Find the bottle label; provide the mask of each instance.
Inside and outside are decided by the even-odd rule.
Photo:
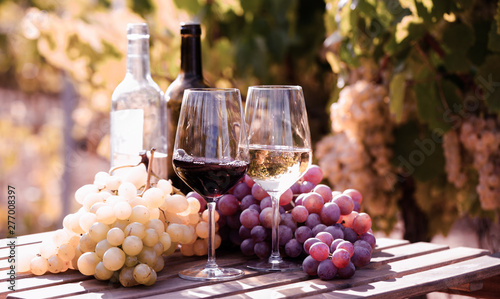
[[[111,111],[111,126],[112,146],[115,153],[123,154],[136,155],[143,150],[143,139],[144,117],[144,109],[127,109],[125,110]]]

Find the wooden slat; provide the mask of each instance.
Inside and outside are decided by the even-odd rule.
[[[9,279],[8,274],[9,271],[7,270],[3,270],[1,271],[0,272],[0,283],[3,282],[7,281]],[[29,273],[16,273],[16,279],[23,279],[29,277],[33,277],[34,275],[28,272]]]
[[[18,245],[22,245],[34,243],[38,243],[49,236],[54,232],[52,231],[48,231],[50,232],[45,232],[41,233],[33,234],[22,236],[17,237],[16,244]],[[7,240],[9,239],[2,239],[0,243],[0,249],[8,248],[7,244]]]
[[[385,238],[379,238],[377,239],[376,240],[376,246],[374,250],[375,251],[379,251],[394,247],[410,244],[408,240],[395,239]]]
[[[307,291],[308,294],[318,294],[335,290],[349,288],[354,286],[363,285],[376,281],[386,280],[401,276],[442,266],[461,260],[468,259],[482,255],[487,254],[487,252],[483,250],[468,248],[456,248],[454,249],[434,252],[430,253],[424,252],[419,256],[402,260],[395,257],[396,261],[390,263],[383,261],[384,265],[378,267],[358,269],[353,277],[349,279],[338,279],[330,281],[323,281],[319,279],[313,279],[291,284],[284,284],[278,287],[264,288],[256,291],[240,294],[238,298],[256,298],[271,297],[275,298],[286,297],[303,297]]]
[[[25,254],[23,257],[23,252],[27,251],[31,251],[35,253],[39,253],[39,243],[34,243],[32,244],[22,245],[17,248],[16,255],[16,259],[19,263],[20,259],[25,258]],[[4,276],[1,275],[2,272],[9,269],[10,265],[9,260],[10,251],[11,250],[1,253],[6,255],[1,257],[4,259],[0,259],[0,281],[3,281]],[[7,249],[2,249],[5,250]]]
[[[21,244],[16,244],[17,254],[18,252],[19,255],[20,251],[30,250],[34,251],[38,251],[40,246],[40,242],[35,242],[37,243]],[[8,257],[10,254],[10,248],[2,248],[4,249],[0,249],[0,269],[2,268],[1,264],[4,260],[8,259]]]
[[[17,291],[33,289],[38,288],[44,288],[50,286],[57,285],[61,285],[67,283],[76,282],[80,282],[85,280],[94,279],[93,277],[87,277],[74,270],[69,270],[62,274],[48,274],[41,276],[34,276],[34,275],[20,279],[17,276],[16,283],[16,289]],[[7,282],[0,282],[0,290],[6,290]]]
[[[467,283],[453,287],[452,287],[449,289],[455,291],[472,292],[477,291],[482,289],[483,287],[483,281],[477,281],[473,282]]]
[[[166,293],[170,298],[186,297],[190,298],[197,297],[206,297],[227,295],[232,296],[245,292],[253,291],[261,289],[265,289],[277,286],[289,285],[298,282],[304,281],[311,278],[302,271],[278,273],[247,272],[248,274],[243,278],[238,280],[219,283],[196,283],[184,281],[176,276],[173,277],[167,281],[160,281],[155,285],[154,290],[148,291],[147,293],[141,290],[141,297],[150,296],[147,298],[160,298],[165,296]],[[130,291],[117,289],[105,291],[105,294],[114,298],[126,298],[130,295]],[[426,254],[426,249],[419,245],[411,245],[405,252]],[[436,250],[436,246],[429,246],[428,251]],[[467,254],[478,254],[478,250],[474,250]],[[446,247],[439,246],[441,249]],[[397,256],[392,258],[398,258]],[[104,295],[104,292],[100,294]]]
[[[452,288],[442,291],[450,294],[461,295],[477,298],[483,298],[496,299],[500,297],[500,274],[492,277],[481,280],[482,286],[481,290],[472,291],[474,290],[459,290],[455,288]]]
[[[500,252],[492,255],[482,256],[474,259],[445,266],[427,271],[415,273],[391,280],[375,282],[367,285],[359,286],[344,290],[340,290],[321,295],[325,298],[351,298],[356,297],[385,298],[399,298],[416,296],[425,294],[436,290],[445,289],[472,281],[476,281],[500,274]]]
[[[427,243],[421,242],[416,243],[412,243],[404,246],[391,247],[383,250],[384,251],[375,251],[373,252],[370,264],[365,267],[378,267],[388,262],[392,262],[398,260],[406,259],[411,257],[420,255],[424,253],[429,253],[444,250],[449,248],[448,246],[439,244]]]
[[[248,270],[245,266],[248,259],[237,250],[233,252],[218,252],[218,263],[222,266],[230,266],[242,269],[247,273],[242,279],[223,282],[195,282],[182,279],[177,276],[178,271],[194,265],[199,265],[205,262],[206,257],[182,257],[179,252],[166,259],[166,268],[159,273],[157,283],[151,287],[139,286],[131,288],[124,288],[116,284],[98,281],[92,277],[86,277],[75,271],[57,274],[49,274],[39,277],[28,274],[17,275],[17,291],[13,293],[4,292],[7,282],[3,276],[0,277],[0,298],[48,298],[61,297],[84,298],[100,298],[104,297],[117,298],[178,298],[182,297],[193,298],[235,297],[243,298],[298,297],[310,296],[329,297],[340,295],[353,299],[353,295],[346,291],[357,290],[365,286],[365,291],[371,293],[374,289],[374,296],[394,297],[411,296],[459,286],[472,290],[478,289],[484,277],[496,276],[500,278],[500,267],[488,268],[489,264],[476,257],[488,254],[485,250],[466,248],[458,248],[450,249],[446,246],[427,243],[416,243],[410,244],[404,240],[378,238],[371,262],[367,267],[357,270],[355,276],[350,279],[326,281],[310,277],[301,271],[280,273],[266,273]],[[17,244],[34,244],[47,237],[48,232],[19,238]],[[418,278],[426,273],[431,273],[420,291],[419,286],[404,278],[414,276]],[[0,246],[0,276],[6,273],[1,266],[7,260],[2,258],[8,248]],[[462,269],[450,268],[456,265],[469,266],[466,277],[458,277]],[[448,283],[443,288],[440,276]],[[388,293],[381,292],[381,286],[387,289],[388,284]],[[453,272],[434,272],[441,269]],[[500,261],[500,253],[493,257]],[[479,273],[482,266],[487,273]],[[451,294],[459,291],[447,289]],[[483,285],[489,286],[487,278]],[[398,293],[399,288],[403,289],[404,293]]]
[[[12,294],[12,298],[43,298],[48,294],[56,294],[59,296],[73,295],[88,292],[96,292],[109,294],[120,297],[120,293],[125,292],[125,296],[130,293],[129,289],[117,288],[111,285],[105,285],[103,288],[103,283],[92,279],[90,280],[77,283],[66,283],[62,286],[56,285],[39,290],[33,288],[37,287],[37,277],[31,279],[25,278],[29,281],[32,280],[31,284],[28,284],[29,289],[24,292],[18,292]],[[162,271],[154,288],[151,288],[151,296],[155,293],[162,294],[166,292],[178,291],[182,291],[188,288],[193,288],[206,285],[206,283],[195,283],[181,279],[177,277],[177,272],[187,267],[203,263],[202,259],[189,263],[180,263],[173,266],[169,264],[168,268],[169,272]],[[382,264],[392,260],[396,260],[411,256],[442,250],[447,248],[446,246],[427,243],[406,244],[403,249],[396,247],[389,247],[387,255],[382,252],[375,252],[373,256],[380,255],[376,263]],[[289,277],[291,273],[285,273],[281,276],[283,280],[276,280],[275,273],[268,274],[269,279],[260,281],[258,285],[260,287],[264,286],[263,281],[267,281],[277,285],[306,280],[308,277],[304,272],[293,272],[295,276]],[[220,265],[244,265],[244,261],[241,254],[238,252],[230,256],[224,255],[223,259],[218,259]],[[176,261],[183,261],[182,257],[173,260]],[[257,275],[264,275],[261,272]],[[141,293],[142,296],[146,295]]]
[[[126,292],[131,295],[130,290],[140,290],[141,287],[128,288],[123,288],[116,284],[98,281],[91,277],[84,281],[69,282],[61,281],[54,285],[48,286],[40,285],[39,281],[39,277],[24,278],[25,283],[20,286],[24,289],[10,294],[8,298],[49,298],[53,296],[66,296],[92,292],[102,292],[111,293],[117,290]],[[158,280],[154,287],[143,287],[142,288],[154,291],[162,284],[169,283],[168,288],[186,288],[194,283],[177,277],[177,273],[181,270],[192,266],[203,265],[206,261],[206,257],[182,257],[179,253],[172,257],[166,257],[167,267],[159,273]],[[216,259],[221,266],[243,265],[247,261],[238,251],[232,254],[224,255],[224,259]],[[65,274],[60,272],[59,276],[64,278]],[[198,284],[204,284],[204,281]],[[82,277],[83,275],[76,273]]]

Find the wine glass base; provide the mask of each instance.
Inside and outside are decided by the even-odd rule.
[[[180,271],[178,275],[182,278],[190,280],[199,281],[220,281],[231,280],[240,278],[244,276],[244,271],[238,269],[230,268],[210,268],[198,267],[195,267]]]
[[[284,272],[301,270],[302,268],[301,264],[291,261],[282,260],[278,262],[271,263],[266,260],[257,260],[253,261],[249,261],[247,264],[248,268],[262,272]]]

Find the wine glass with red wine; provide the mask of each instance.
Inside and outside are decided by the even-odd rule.
[[[272,241],[271,254],[268,260],[252,261],[246,265],[250,268],[261,271],[293,271],[301,268],[300,263],[283,260],[279,251],[279,225],[281,218],[279,211],[279,197],[304,174],[311,162],[311,143],[309,126],[303,93],[301,86],[270,86],[251,86],[248,91],[245,110],[245,119],[248,137],[250,160],[248,175],[269,194],[272,200],[272,215],[263,216],[272,218]]]
[[[186,90],[183,97],[176,137],[173,152],[173,164],[175,173],[192,189],[203,197],[207,202],[209,214],[208,222],[209,226],[208,260],[205,266],[187,269],[180,272],[179,277],[192,280],[217,281],[241,278],[245,274],[242,270],[230,268],[220,268],[215,261],[215,248],[214,244],[215,230],[214,214],[217,199],[223,195],[245,176],[249,163],[249,154],[240,93],[238,89],[195,88]]]

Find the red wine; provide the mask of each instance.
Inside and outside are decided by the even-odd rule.
[[[230,189],[245,175],[249,165],[247,162],[241,161],[234,161],[229,163],[211,162],[190,161],[173,158],[173,162],[177,175],[189,186],[195,191],[210,201],[226,193]]]

